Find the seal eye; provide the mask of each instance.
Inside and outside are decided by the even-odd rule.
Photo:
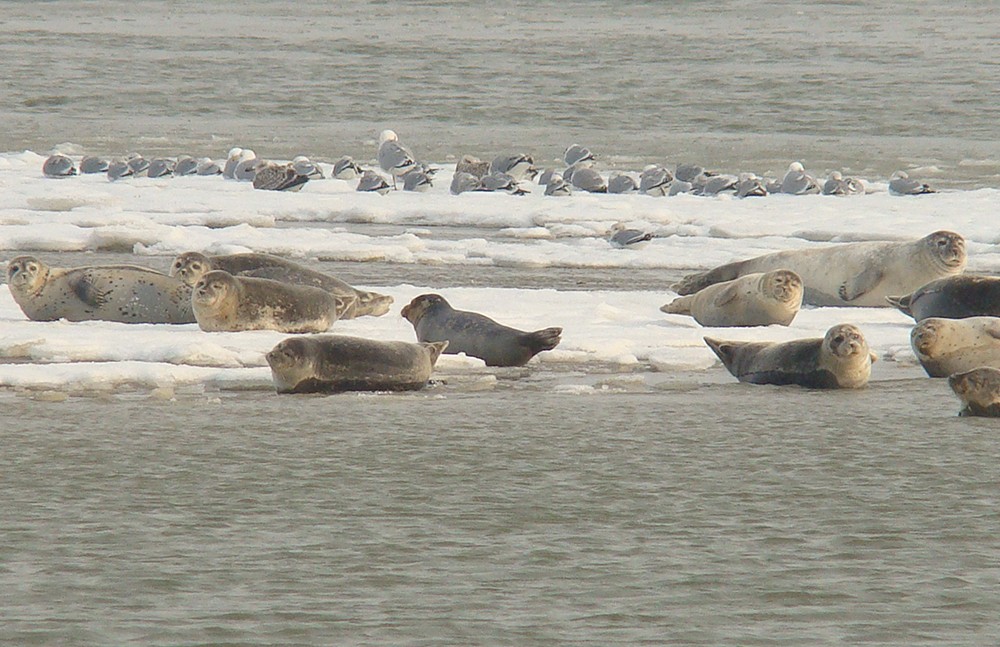
[[[836,344],[840,344],[844,342],[845,338],[843,334],[837,334],[833,339],[833,340]]]
[[[201,264],[197,262],[190,264],[191,271],[192,270],[198,273],[201,269]]]

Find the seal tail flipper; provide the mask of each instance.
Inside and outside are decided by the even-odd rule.
[[[335,310],[338,321],[339,320],[346,317],[356,304],[357,298],[351,295],[334,294],[336,295],[332,295],[335,302]]]
[[[433,342],[422,342],[421,345],[428,349],[430,354],[431,366],[433,367],[440,356],[448,346],[449,343],[446,339],[445,341]]]
[[[660,307],[661,312],[670,314],[691,315],[690,305],[691,297],[678,297],[671,302]]]
[[[910,306],[910,302],[912,294],[901,296],[886,296],[886,301],[892,306],[896,308],[905,314],[912,317],[913,315]]]
[[[708,337],[703,337],[704,341],[719,358],[728,369],[732,360],[733,355],[734,345],[730,342],[729,342]]]
[[[530,333],[527,337],[527,343],[533,354],[536,354],[540,352],[553,349],[560,343],[561,339],[562,327],[551,327]]]

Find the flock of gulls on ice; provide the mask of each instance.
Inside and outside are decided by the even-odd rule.
[[[965,241],[958,233],[939,231],[913,241],[842,243],[819,249],[789,250],[731,263],[687,276],[672,287],[680,296],[660,310],[692,317],[705,327],[789,325],[803,303],[819,306],[894,306],[915,319],[910,345],[930,377],[945,377],[964,404],[962,415],[1000,416],[1000,362],[1000,278],[966,275]],[[190,251],[174,260],[169,275],[134,265],[52,268],[32,256],[17,257],[8,264],[8,286],[21,309],[31,320],[106,320],[130,323],[197,323],[204,331],[275,330],[290,333],[324,333],[339,319],[388,313],[392,297],[355,288],[336,278],[276,256],[255,253],[213,256]],[[440,353],[464,353],[494,366],[518,366],[560,343],[561,327],[529,332],[513,329],[477,313],[454,309],[438,294],[416,296],[400,313],[413,324],[419,342],[385,342],[341,335],[312,334],[285,339],[266,355],[279,393],[422,389]],[[500,155],[488,163],[466,154],[457,164],[449,192],[494,191],[523,194],[522,182],[538,181],[547,196],[567,196],[573,192],[716,195],[727,192],[743,198],[777,193],[855,196],[869,191],[864,181],[833,172],[822,184],[794,161],[781,180],[744,173],[737,176],[711,172],[697,165],[679,164],[673,172],[655,163],[637,173],[613,172],[606,177],[595,168],[595,155],[575,143],[564,151],[565,169],[539,169],[529,154]],[[801,339],[783,343],[728,341],[705,337],[705,342],[739,381],[761,384],[795,384],[813,388],[855,388],[867,385],[874,356],[857,326],[838,323],[822,339]],[[104,172],[110,180],[142,176],[220,175],[264,190],[295,191],[311,180],[326,178],[321,167],[302,155],[285,164],[260,158],[250,149],[233,148],[224,162],[185,156],[147,160],[136,154],[114,161],[86,155],[79,162],[57,153],[43,163],[43,175],[58,178]],[[437,168],[419,160],[390,129],[380,133],[376,168],[364,168],[348,156],[333,164],[331,178],[358,181],[357,191],[428,190]],[[887,188],[893,195],[921,195],[935,190],[897,170]],[[612,230],[611,243],[622,247],[650,239],[651,235],[619,225]]]

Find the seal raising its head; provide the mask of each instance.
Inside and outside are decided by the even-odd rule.
[[[484,360],[488,366],[519,366],[525,364],[537,353],[554,348],[560,341],[562,328],[553,327],[533,332],[526,332],[505,326],[481,314],[453,309],[442,296],[435,294],[425,294],[414,298],[401,312],[402,316],[413,324],[418,340],[422,342],[449,341],[447,353],[453,354],[464,353]]]
[[[272,280],[247,277],[236,277],[222,270],[214,270],[203,275],[194,288],[191,299],[194,313],[200,328],[206,331],[276,330],[289,333],[324,332],[330,328],[353,298],[334,295],[319,288],[287,284]]]
[[[967,416],[1000,417],[1000,370],[990,367],[979,367],[965,372],[953,374],[948,378],[949,385],[962,402],[964,406],[958,415]]]
[[[783,343],[765,342],[724,341],[705,337],[705,341],[729,371],[741,381],[755,384],[798,385],[813,388],[860,388],[867,384],[876,355],[871,352],[861,331],[852,324],[839,324],[830,328],[822,339],[801,339]]]
[[[265,356],[272,370],[273,382],[278,393],[338,392],[342,391],[415,390],[422,388],[427,384],[435,363],[448,342],[418,344],[407,342],[387,342],[342,335],[319,335],[307,337],[291,337],[278,344]]]

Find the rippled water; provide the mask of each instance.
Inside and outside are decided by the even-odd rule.
[[[924,378],[918,368],[878,365],[869,389],[839,393],[741,385],[721,370],[666,375],[646,368],[546,364],[498,373],[496,384],[456,379],[415,394],[282,397],[263,391],[51,394],[1,392],[0,514],[0,643],[16,645],[422,644],[995,645],[1000,634],[1000,451],[995,422],[956,418],[959,405],[942,381]],[[550,159],[576,139],[603,153],[606,164],[689,159],[728,168],[782,169],[791,158],[877,177],[913,163],[952,186],[1000,186],[1000,45],[987,3],[819,3],[405,2],[175,3],[4,2],[0,150],[40,150],[68,139],[93,152],[223,153],[231,144],[252,145],[265,155],[371,156],[376,131],[391,126],[428,159],[523,148]],[[678,276],[658,271],[410,266],[313,262],[352,283],[657,290]],[[47,254],[56,266],[136,261],[130,253]]]
[[[93,152],[197,153],[221,156],[232,145],[251,145],[263,155],[372,158],[377,131],[391,126],[423,157],[437,162],[471,152],[486,158],[515,148],[549,161],[576,139],[592,147],[606,164],[638,165],[650,161],[696,161],[730,170],[783,171],[794,158],[815,169],[844,168],[864,177],[886,178],[896,168],[918,165],[952,186],[1000,185],[1000,41],[989,3],[802,2],[745,0],[730,2],[502,1],[476,4],[438,1],[250,2],[221,6],[216,3],[136,1],[126,5],[60,0],[49,2],[6,2],[0,31],[5,83],[0,105],[5,120],[0,150],[42,150],[69,140]]]

